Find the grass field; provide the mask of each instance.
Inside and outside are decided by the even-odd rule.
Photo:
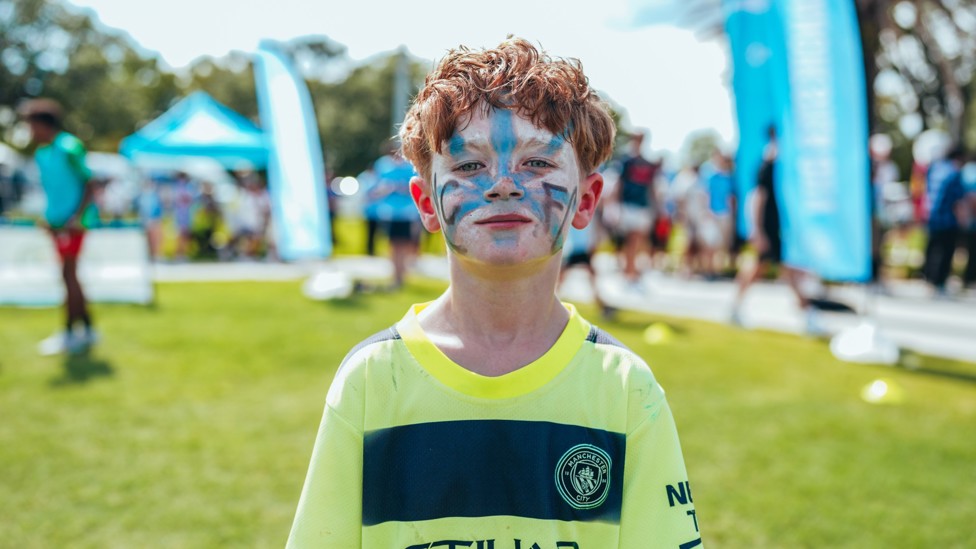
[[[402,293],[369,295],[326,304],[303,299],[298,283],[162,284],[157,307],[96,306],[104,343],[85,357],[39,358],[34,345],[58,325],[60,314],[54,310],[0,309],[0,548],[151,548],[280,547],[284,543],[297,502],[326,391],[337,365],[351,345],[398,319],[410,303],[434,298],[443,288],[443,283],[413,280]],[[704,538],[708,547],[972,547],[972,520],[976,507],[976,365],[912,356],[915,367],[957,373],[954,378],[885,367],[842,364],[831,356],[824,342],[765,332],[749,332],[706,323],[623,313],[617,322],[600,324],[647,359],[667,391],[679,428]],[[905,392],[901,404],[871,405],[860,398],[862,387],[879,377],[887,379]],[[649,345],[641,337],[649,322],[668,322],[677,336],[667,345]],[[596,312],[585,306],[580,309],[592,319]]]

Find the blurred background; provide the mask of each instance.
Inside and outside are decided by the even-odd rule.
[[[965,547],[972,543],[967,518],[976,512],[976,484],[971,474],[976,436],[976,5],[958,0],[611,0],[600,4],[502,1],[470,8],[442,1],[397,4],[175,0],[141,5],[115,0],[0,0],[0,472],[0,547],[231,547],[283,545],[297,501],[326,389],[345,352],[363,338],[395,322],[409,304],[435,298],[447,284],[441,236],[423,233],[404,191],[413,169],[396,157],[395,134],[407,106],[436,60],[454,46],[492,47],[511,34],[539,43],[554,55],[579,58],[592,84],[611,107],[618,131],[615,155],[602,169],[607,182],[602,213],[590,232],[569,238],[560,294],[647,359],[673,402],[706,541],[716,547]],[[17,111],[28,99],[52,98],[64,106],[64,127],[85,143],[97,210],[78,268],[97,318],[102,341],[82,352],[39,357],[35,346],[59,323],[62,290],[56,252],[38,225],[46,206],[28,126]],[[779,205],[793,223],[784,229],[787,261],[805,268],[793,291],[772,267],[739,299],[742,276],[761,262],[749,221],[769,126],[779,131]],[[633,158],[646,160],[654,223],[632,249],[618,207]],[[933,252],[934,211],[950,212],[953,233]],[[294,78],[293,100],[268,92],[274,69]],[[933,254],[949,257],[946,277],[933,276]],[[301,135],[306,155],[295,159],[287,135]],[[950,205],[939,192],[951,183],[963,189]]]

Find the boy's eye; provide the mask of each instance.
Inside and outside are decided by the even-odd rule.
[[[539,159],[531,159],[526,162],[526,166],[533,168],[547,168],[553,165],[547,161]]]
[[[475,171],[481,167],[481,163],[472,161],[470,162],[466,162],[455,168],[459,171],[464,172],[470,172]]]

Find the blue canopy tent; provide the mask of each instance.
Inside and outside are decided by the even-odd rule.
[[[123,139],[120,145],[120,153],[138,163],[143,159],[170,157],[202,156],[215,159],[228,169],[239,169],[243,167],[262,169],[267,166],[269,150],[265,133],[251,121],[215,100],[205,92],[197,91],[186,97],[157,118],[133,134]]]

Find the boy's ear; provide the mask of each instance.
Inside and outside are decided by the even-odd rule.
[[[602,193],[604,180],[602,176],[599,172],[594,172],[585,178],[581,183],[579,189],[580,200],[572,221],[572,226],[578,229],[583,229],[588,225],[594,216]]]
[[[409,185],[412,198],[420,214],[422,224],[428,232],[434,233],[440,230],[441,226],[434,205],[431,194],[432,190],[429,184],[419,176],[415,176],[411,178]]]

